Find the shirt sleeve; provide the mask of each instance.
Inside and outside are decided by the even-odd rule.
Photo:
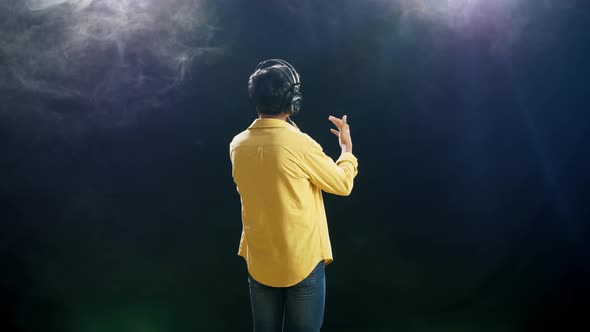
[[[325,192],[342,196],[348,196],[351,192],[353,187],[354,179],[358,172],[358,162],[356,157],[350,152],[344,152],[336,162],[324,153],[320,145],[314,141],[306,153],[304,161],[306,170],[311,182]]]

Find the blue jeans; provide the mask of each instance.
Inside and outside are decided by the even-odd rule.
[[[269,287],[258,282],[248,275],[250,295],[254,328],[254,332],[319,332],[323,321],[325,304],[326,286],[324,264],[323,259],[306,278],[298,284],[288,287]]]

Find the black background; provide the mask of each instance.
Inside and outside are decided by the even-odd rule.
[[[111,98],[100,101],[26,88],[13,73],[20,60],[7,50],[12,38],[3,43],[0,118],[0,330],[5,331],[251,331],[251,322],[245,264],[237,255],[241,227],[239,198],[232,180],[227,144],[253,121],[255,114],[246,98],[246,80],[258,61],[277,56],[293,63],[303,78],[304,110],[294,121],[336,159],[338,143],[329,130],[328,116],[348,114],[359,170],[351,197],[325,196],[335,262],[327,267],[326,331],[578,331],[588,330],[590,182],[588,75],[589,9],[584,1],[500,1],[497,7],[482,4],[464,15],[474,15],[458,23],[435,19],[450,14],[404,11],[413,2],[428,7],[432,2],[417,1],[223,1],[202,3],[215,29],[210,43],[218,49],[193,59],[182,82],[162,92],[128,97],[125,89],[106,90]],[[21,14],[4,23],[5,35],[17,35],[50,19],[52,14],[28,15]],[[51,85],[72,76],[52,78],[52,65],[39,63]],[[511,16],[501,15],[504,4],[512,3]],[[81,83],[97,78],[75,74]],[[128,43],[128,54],[143,47]],[[35,33],[51,35],[51,27]]]

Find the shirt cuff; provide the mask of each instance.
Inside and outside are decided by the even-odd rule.
[[[343,152],[336,162],[336,164],[337,164],[343,161],[348,161],[352,163],[355,169],[358,167],[358,159],[351,153],[353,152]]]

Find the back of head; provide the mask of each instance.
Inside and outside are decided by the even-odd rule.
[[[258,69],[249,77],[248,88],[249,97],[259,114],[280,114],[281,112],[290,113],[290,103],[286,103],[285,98],[294,83],[287,73],[288,69],[286,66],[278,64],[270,67]]]
[[[261,62],[256,67],[255,72],[251,75],[248,83],[250,100],[255,106],[259,114],[264,114],[275,115],[284,112],[290,116],[296,114],[300,111],[303,99],[300,90],[301,85],[300,76],[292,65],[286,61],[281,59],[269,59]]]

